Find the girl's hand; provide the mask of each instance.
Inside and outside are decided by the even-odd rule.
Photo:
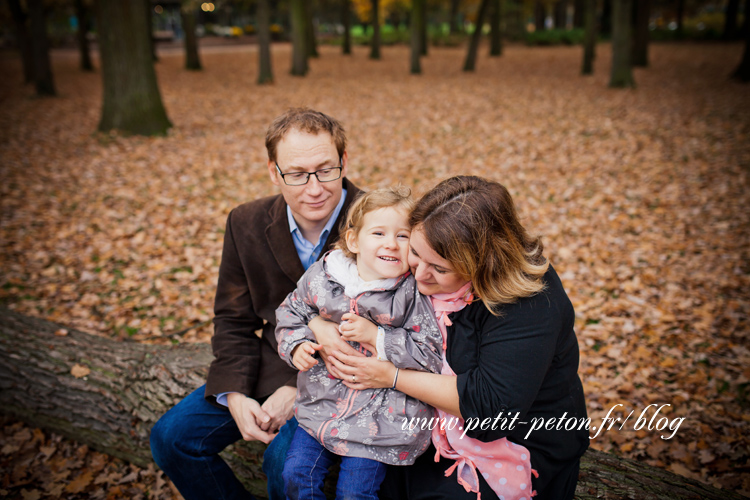
[[[343,321],[339,327],[342,337],[348,341],[354,341],[374,346],[376,345],[378,329],[376,325],[367,319],[352,313],[347,313],[342,316]]]
[[[355,356],[343,353],[339,351],[333,351],[329,358],[329,372],[336,377],[341,379],[346,386],[352,389],[359,390],[371,388],[391,388],[396,372],[396,368],[390,361],[379,361],[373,357]]]
[[[303,342],[293,349],[292,359],[293,363],[296,368],[303,372],[307,371],[319,362],[314,357],[315,352],[322,349],[321,345],[311,342]]]
[[[331,370],[331,365],[329,361],[329,356],[334,349],[354,356],[364,356],[364,354],[360,353],[343,340],[338,329],[338,324],[324,319],[319,316],[317,316],[308,322],[308,326],[312,331],[322,348],[319,353],[325,363],[329,373],[333,374]]]

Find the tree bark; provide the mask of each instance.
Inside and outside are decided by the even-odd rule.
[[[634,0],[635,13],[634,20],[632,62],[633,66],[644,67],[648,66],[649,25],[650,9],[650,0]]]
[[[585,29],[585,15],[586,9],[585,4],[585,0],[574,0],[574,8],[573,23],[573,27],[579,29]]]
[[[501,13],[502,5],[501,0],[492,0],[490,20],[490,56],[502,56],[502,33],[501,29],[502,11]]]
[[[0,409],[4,414],[85,444],[91,448],[142,466],[152,463],[149,444],[150,429],[162,414],[203,383],[212,357],[208,344],[183,344],[175,346],[158,346],[116,341],[72,330],[63,336],[56,334],[63,326],[41,319],[28,317],[0,308]],[[739,495],[636,462],[589,449],[582,458],[576,497],[580,500],[647,500],[742,500]],[[226,450],[222,455],[251,493],[265,498],[265,483],[260,466],[265,446],[258,442],[241,442]],[[73,376],[75,366],[84,373]]]
[[[422,21],[420,26],[421,46],[421,56],[428,56],[428,47],[429,43],[428,32],[427,2],[427,1],[420,2],[421,8],[421,12],[420,16]]]
[[[585,34],[583,52],[583,58],[581,74],[586,75],[593,74],[593,64],[595,59],[596,51],[597,30],[596,15],[597,5],[595,0],[585,0]]]
[[[633,78],[631,57],[632,53],[631,23],[632,13],[632,4],[633,0],[613,0],[612,27],[613,27],[612,38],[612,52],[613,50],[611,75],[609,86],[614,88],[635,87],[635,83]]]
[[[750,29],[747,29],[747,25],[750,24],[750,20],[746,19],[745,23],[746,27],[744,30],[745,46],[742,59],[739,65],[732,75],[732,78],[736,79],[742,82],[750,82]],[[750,5],[750,2],[746,2],[746,5]]]
[[[411,74],[421,74],[421,63],[420,59],[422,52],[421,44],[423,42],[421,34],[421,26],[424,21],[422,15],[424,11],[421,4],[425,3],[426,0],[412,0],[412,12],[410,18],[411,23],[410,30],[410,42],[411,46],[410,57],[411,66],[410,71]]]
[[[27,4],[29,12],[30,22],[30,29],[32,49],[34,73],[34,79],[37,95],[42,96],[52,96],[56,95],[49,54],[44,7],[42,0],[28,0]]]
[[[612,35],[612,5],[614,0],[603,0],[601,18],[599,26],[599,32],[604,38],[608,37]]]
[[[150,135],[162,135],[171,126],[162,102],[149,46],[150,35],[144,22],[146,1],[112,0],[98,3],[97,16],[103,83],[103,99],[101,119],[98,127],[101,132],[117,129],[129,134]]]
[[[258,84],[268,84],[273,83],[273,77],[270,48],[271,46],[270,20],[270,11],[269,0],[258,0],[257,9],[258,32],[259,54],[259,71]]]
[[[342,48],[342,53],[346,55],[351,54],[351,7],[350,0],[341,0],[341,20],[344,30]]]
[[[722,36],[723,40],[735,40],[738,35],[738,24],[737,20],[740,1],[738,0],[729,0],[726,8],[724,28]],[[748,14],[746,11],[746,17]]]
[[[481,0],[476,22],[475,28],[472,34],[464,66],[463,71],[468,72],[475,70],[477,53],[483,27],[490,1],[491,0]]]
[[[150,0],[144,0],[143,3],[145,3],[145,10],[144,21],[148,34],[148,38],[149,48],[151,56],[153,62],[158,62],[158,57],[156,52],[155,41],[153,30],[152,5]]]
[[[290,11],[293,49],[292,54],[292,65],[291,74],[297,76],[304,76],[308,71],[308,53],[306,47],[307,38],[305,34],[306,26],[304,0],[290,0]]]
[[[193,3],[190,3],[181,5],[180,12],[184,36],[184,42],[186,58],[185,59],[185,68],[188,70],[202,70],[202,67],[199,56],[196,32],[197,19],[196,18],[197,12]]]
[[[542,0],[536,0],[534,4],[534,11],[535,27],[536,31],[542,31],[546,29],[545,23],[546,19],[546,9],[545,5]]]
[[[564,30],[566,29],[567,13],[567,0],[558,0],[554,6],[554,25],[555,29]]]
[[[371,46],[370,59],[378,60],[381,59],[381,42],[380,29],[379,8],[380,0],[371,0],[372,8],[372,19],[373,33],[371,41]]]
[[[80,58],[81,70],[86,71],[93,71],[93,66],[90,54],[90,49],[87,36],[89,21],[89,12],[82,0],[75,0],[75,9],[78,25],[77,35],[80,54]]]
[[[19,51],[21,55],[24,79],[24,83],[30,83],[34,81],[34,67],[32,51],[31,40],[26,22],[28,17],[21,7],[19,0],[8,0],[9,7],[14,23],[14,31]]]
[[[305,9],[305,30],[307,54],[309,58],[318,58],[319,54],[317,48],[317,40],[315,30],[311,0],[307,0],[302,3]]]
[[[676,32],[678,39],[682,38],[684,34],[684,7],[685,3],[684,0],[677,0],[677,9],[676,13],[677,21],[677,27]]]
[[[460,33],[463,31],[459,25],[458,19],[459,13],[460,0],[451,0],[450,18],[449,25],[449,34],[455,34]]]

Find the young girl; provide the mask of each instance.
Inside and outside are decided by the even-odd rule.
[[[407,188],[390,188],[368,192],[354,202],[347,215],[346,228],[335,249],[311,266],[276,312],[277,322],[276,334],[280,356],[299,370],[296,415],[299,425],[290,447],[283,473],[288,498],[324,498],[323,481],[336,454],[342,456],[336,498],[376,498],[388,464],[409,466],[428,447],[431,430],[409,424],[412,418],[432,418],[432,407],[393,389],[352,390],[331,375],[315,355],[320,348],[307,324],[317,315],[341,324],[341,336],[361,352],[391,361],[398,368],[409,368],[440,373],[442,361],[442,337],[428,298],[419,294],[407,263],[410,232],[408,218],[413,205]]]

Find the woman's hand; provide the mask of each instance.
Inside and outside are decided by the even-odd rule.
[[[369,320],[353,313],[347,313],[342,316],[343,321],[339,327],[342,337],[348,341],[355,341],[364,344],[368,344],[375,347],[377,341],[378,327]]]
[[[360,353],[343,340],[338,329],[338,324],[324,319],[319,316],[315,316],[307,325],[312,331],[315,336],[317,341],[322,347],[318,352],[325,363],[328,370],[332,375],[336,376],[332,370],[332,366],[330,362],[330,355],[335,350],[353,356],[360,356],[364,357],[364,354]]]
[[[352,389],[359,390],[371,388],[391,388],[396,372],[396,367],[390,361],[379,361],[373,357],[365,357],[359,353],[351,356],[335,349],[329,357],[329,372],[334,376],[341,379],[346,386]]]

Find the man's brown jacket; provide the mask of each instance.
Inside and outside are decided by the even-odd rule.
[[[213,403],[217,394],[228,392],[239,392],[255,399],[267,397],[283,385],[296,386],[296,371],[279,358],[274,331],[276,325],[275,310],[295,287],[304,270],[294,245],[288,223],[285,201],[280,194],[243,204],[230,212],[227,222],[215,301],[215,332],[211,342],[215,359],[210,366],[205,395]],[[321,257],[338,238],[340,225],[350,205],[360,190],[344,178],[344,187],[347,191],[345,202],[321,252]],[[259,338],[256,330],[263,330]]]

